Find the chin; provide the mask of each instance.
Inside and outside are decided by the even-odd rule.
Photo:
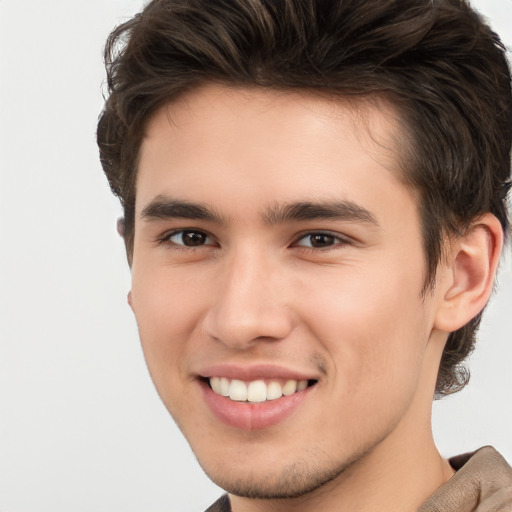
[[[316,490],[337,478],[345,471],[345,466],[322,471],[314,471],[297,464],[282,469],[279,475],[269,474],[256,476],[252,472],[245,476],[213,475],[208,475],[214,482],[229,493],[237,496],[255,499],[288,499],[301,497]]]
[[[250,458],[242,462],[243,468],[236,465],[227,457],[220,462],[212,464],[205,464],[198,460],[207,475],[214,483],[232,495],[255,499],[284,499],[297,498],[314,492],[333,481],[342,478],[345,473],[360,457],[356,456],[351,460],[338,462],[322,460],[317,454],[311,455],[277,469],[275,463],[269,461],[267,467],[250,467]]]

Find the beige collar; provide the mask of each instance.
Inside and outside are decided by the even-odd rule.
[[[454,476],[434,493],[420,508],[417,512],[485,512],[512,511],[512,469],[501,455],[493,447],[487,446],[474,452],[458,456],[450,459],[450,464],[457,471]]]

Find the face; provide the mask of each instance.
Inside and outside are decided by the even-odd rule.
[[[385,446],[409,418],[418,393],[435,316],[435,295],[421,297],[425,268],[416,200],[398,179],[398,163],[393,146],[397,122],[391,108],[383,104],[351,106],[310,95],[209,86],[197,90],[160,110],[150,121],[142,146],[138,173],[131,301],[137,321],[148,367],[161,398],[183,432],[208,476],[234,494],[268,497],[301,495],[340,475],[349,464],[364,458],[378,446]]]

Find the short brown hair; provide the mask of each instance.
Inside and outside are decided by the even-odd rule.
[[[403,180],[418,193],[426,261],[426,289],[432,286],[442,252],[444,235],[458,235],[477,217],[489,211],[498,218],[506,234],[509,226],[506,201],[510,183],[510,157],[512,133],[512,102],[510,75],[503,44],[465,0],[153,0],[141,13],[112,31],[105,50],[109,94],[98,124],[98,141],[101,161],[112,190],[120,198],[125,214],[125,239],[129,256],[133,248],[135,193],[138,153],[148,118],[161,106],[196,86],[211,81],[244,86],[324,92],[342,97],[386,96],[398,109],[404,124],[403,138],[412,141],[403,145]],[[465,326],[450,335],[441,361],[436,390],[438,396],[462,389],[469,377],[461,363],[473,349],[481,313]]]

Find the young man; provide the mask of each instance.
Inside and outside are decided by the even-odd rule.
[[[275,0],[153,0],[140,15],[113,31],[106,49],[109,95],[97,129],[101,160],[114,193],[120,197],[126,214],[119,228],[124,237],[133,280],[129,300],[137,320],[147,363],[157,390],[209,477],[229,493],[208,510],[243,512],[256,510],[455,511],[512,510],[512,471],[492,447],[447,462],[434,446],[430,423],[432,399],[462,389],[468,377],[460,365],[472,349],[481,313],[489,299],[508,221],[505,201],[510,183],[510,151],[512,135],[512,100],[509,72],[501,43],[463,0],[373,0],[369,1]]]

